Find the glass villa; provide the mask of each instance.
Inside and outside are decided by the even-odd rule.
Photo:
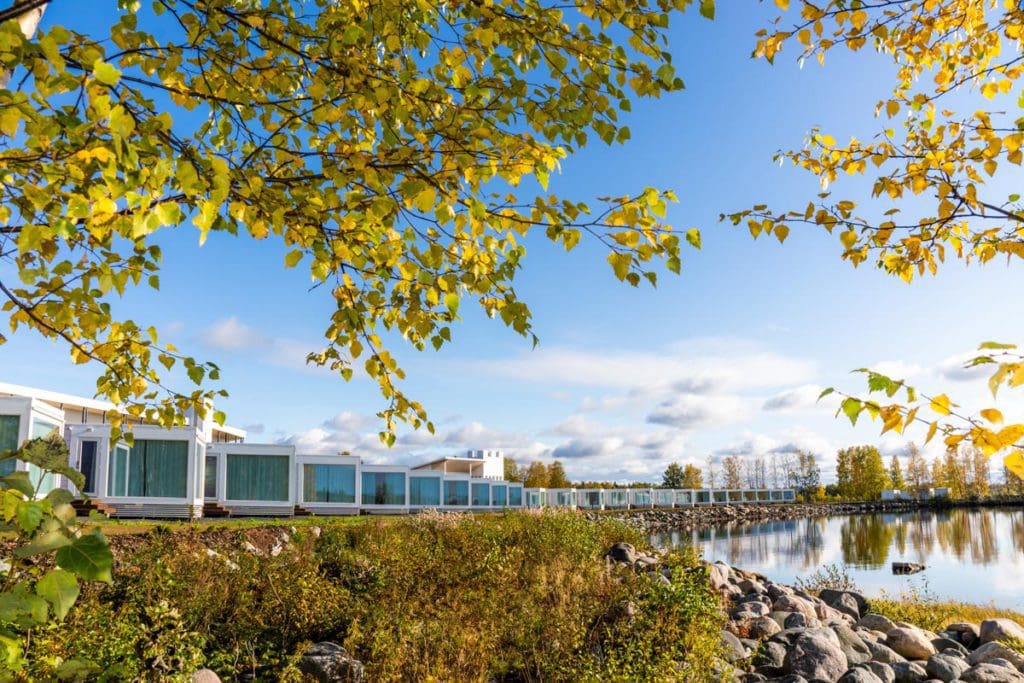
[[[413,467],[371,464],[349,455],[299,455],[291,444],[247,444],[245,431],[188,415],[187,426],[169,429],[133,421],[134,445],[119,442],[112,445],[106,415],[114,406],[101,401],[0,382],[0,452],[12,450],[26,440],[58,431],[68,443],[71,465],[86,476],[81,492],[62,476],[43,475],[32,466],[12,459],[0,462],[0,475],[25,469],[39,486],[41,496],[59,486],[97,502],[115,517],[197,518],[205,515],[288,516],[299,514],[338,515],[367,513],[400,514],[426,509],[481,511],[521,508],[565,507],[595,509],[669,507],[716,504],[793,502],[793,490],[730,491],[651,489],[524,489],[522,484],[504,481],[504,458],[500,451],[473,450],[460,457],[446,457]]]

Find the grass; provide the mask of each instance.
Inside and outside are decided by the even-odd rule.
[[[723,616],[692,553],[681,552],[665,557],[672,576],[667,584],[649,575],[607,566],[602,554],[614,541],[645,545],[638,532],[614,520],[589,521],[574,512],[500,514],[357,518],[179,524],[103,523],[104,531],[128,527],[129,533],[111,536],[115,555],[115,582],[109,586],[90,585],[66,622],[32,635],[26,680],[54,680],[62,662],[74,658],[90,659],[109,680],[183,680],[200,665],[212,668],[226,680],[301,680],[295,663],[308,644],[326,639],[343,645],[366,665],[369,681],[435,680],[518,682],[550,680],[710,680]],[[276,557],[266,551],[284,536],[290,540]],[[250,543],[263,551],[259,556],[243,548]]]
[[[919,585],[913,585],[905,591],[895,595],[884,593],[881,598],[870,600],[870,611],[883,615],[895,622],[906,622],[936,632],[944,630],[946,626],[954,623],[963,622],[978,624],[986,619],[1009,618],[1024,626],[1024,613],[997,607],[993,604],[973,604],[952,600],[945,600],[934,594],[929,590],[926,583]]]

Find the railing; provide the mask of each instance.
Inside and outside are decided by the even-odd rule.
[[[646,488],[608,489],[566,488],[560,489],[528,488],[523,491],[527,508],[535,509],[547,507],[603,510],[608,509],[635,509],[678,508],[700,506],[743,505],[765,505],[796,502],[796,492],[792,489],[680,489]]]

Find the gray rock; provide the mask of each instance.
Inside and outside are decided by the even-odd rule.
[[[743,579],[737,585],[744,594],[752,594],[750,593],[760,594],[765,592],[764,586],[759,582],[753,579]]]
[[[221,683],[219,676],[212,670],[204,668],[193,673],[190,678],[190,683]]]
[[[790,587],[778,584],[770,583],[766,585],[766,590],[769,597],[774,601],[784,595],[792,595],[792,590]]]
[[[1024,640],[1024,628],[1011,619],[1001,618],[997,619],[984,620],[980,625],[979,632],[979,639],[982,644],[997,641],[1003,641],[1009,639],[1015,639]]]
[[[884,683],[895,683],[895,674],[891,666],[885,663],[872,661],[865,664],[864,666],[871,670]]]
[[[855,625],[865,628],[883,633],[895,628],[895,624],[885,616],[877,614],[866,614],[857,621]]]
[[[859,666],[850,669],[838,679],[838,683],[883,683],[883,681],[868,668]]]
[[[945,630],[950,633],[956,633],[958,637],[957,640],[966,647],[970,649],[975,648],[979,644],[979,629],[978,625],[967,623],[955,623],[947,626]]]
[[[730,612],[730,616],[734,619],[751,619],[768,615],[770,610],[767,605],[759,602],[743,603],[736,607]]]
[[[739,639],[733,634],[724,630],[721,633],[721,643],[723,647],[725,659],[731,663],[739,662],[747,657],[747,651]]]
[[[751,638],[762,639],[769,638],[782,630],[781,626],[772,618],[765,616],[752,619],[747,625],[749,634]]]
[[[928,676],[926,671],[920,664],[913,662],[900,662],[890,665],[894,674],[894,683],[920,683],[926,680]]]
[[[966,683],[1024,683],[1024,675],[1013,669],[995,665],[989,662],[976,665],[968,669],[961,675],[960,680]]]
[[[829,607],[846,614],[855,620],[859,619],[863,612],[862,604],[866,604],[862,596],[859,602],[853,593],[845,592],[837,593],[831,600],[825,597],[825,591],[823,591],[821,597]]]
[[[772,609],[775,611],[784,611],[798,613],[802,614],[807,620],[816,618],[816,611],[813,603],[795,595],[784,595],[774,601]]]
[[[937,651],[936,650],[927,634],[919,629],[898,627],[886,632],[886,645],[897,653],[910,660],[925,660]]]
[[[612,561],[631,565],[636,562],[638,555],[635,547],[628,543],[621,542],[615,544],[606,552],[605,557]]]
[[[903,656],[898,654],[882,642],[864,642],[871,653],[871,657],[872,661],[888,664],[893,664],[908,661]]]
[[[824,628],[806,630],[797,637],[791,649],[787,652],[784,664],[785,669],[790,673],[803,676],[808,679],[818,679],[828,681],[836,681],[847,669],[849,665],[841,647],[839,639],[832,630]]]
[[[982,645],[968,656],[968,661],[972,666],[990,661],[997,658],[1009,660],[1017,670],[1024,669],[1024,656],[1001,643],[995,642],[989,642]]]
[[[820,621],[814,616],[809,617],[800,612],[792,612],[786,619],[783,625],[785,629],[798,628],[816,628],[821,626]]]
[[[757,668],[765,667],[782,668],[783,666],[787,649],[782,643],[770,641],[762,644],[755,654],[753,659],[753,663]]]
[[[790,612],[772,611],[769,614],[770,617],[778,623],[781,627],[785,628],[785,622],[788,617],[791,613]]]
[[[299,661],[298,668],[304,673],[312,677],[320,683],[334,683],[339,682],[362,683],[365,675],[363,664],[350,656],[344,648],[334,643],[328,642],[322,642],[310,646]]]
[[[1005,659],[999,658],[994,658],[985,663],[1008,668],[1015,669],[1014,665],[1009,661]]]
[[[936,650],[940,652],[947,650],[953,650],[959,652],[965,656],[970,652],[964,646],[957,641],[949,638],[939,637],[931,641]]]
[[[866,613],[869,606],[867,599],[862,595],[853,591],[842,591],[831,589],[824,589],[819,593],[819,597],[827,604],[838,609],[837,604],[843,602],[845,598],[852,600],[858,613],[855,619]]]
[[[925,668],[928,675],[945,683],[956,680],[960,677],[961,674],[969,668],[968,662],[964,659],[939,653],[934,655],[929,658]]]
[[[794,674],[790,674],[776,679],[774,679],[773,683],[808,683],[807,679],[803,676]]]
[[[865,663],[871,659],[871,652],[862,639],[850,628],[842,623],[831,627],[839,639],[841,644],[841,648],[846,656],[850,666]]]

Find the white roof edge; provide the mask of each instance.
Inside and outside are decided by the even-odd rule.
[[[35,398],[45,402],[62,406],[71,406],[106,412],[112,410],[124,411],[110,402],[59,392],[5,382],[0,382],[0,394],[10,394],[23,397]],[[223,425],[224,426],[214,424],[212,430],[240,438],[246,438],[247,433],[244,429]]]

